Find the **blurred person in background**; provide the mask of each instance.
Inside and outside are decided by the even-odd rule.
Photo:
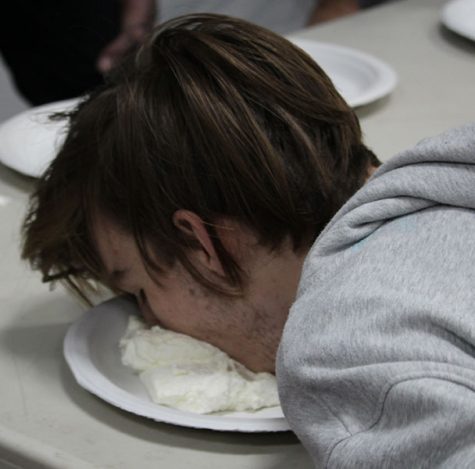
[[[0,50],[4,60],[10,71],[18,92],[32,105],[37,105],[77,97],[91,90],[103,82],[103,71],[111,66],[111,57],[117,57],[132,49],[140,43],[155,23],[155,0],[99,0],[66,1],[62,0],[17,0],[8,4],[0,18]],[[98,64],[100,56],[103,63]]]
[[[157,21],[165,21],[173,17],[194,12],[212,12],[243,18],[282,34],[286,34],[305,27],[357,12],[361,9],[380,3],[385,0],[272,0],[138,0],[84,0],[80,2],[53,0],[19,0],[9,3],[0,20],[0,50],[20,94],[33,106],[79,96],[91,90],[103,82],[103,77],[123,56],[137,48]]]

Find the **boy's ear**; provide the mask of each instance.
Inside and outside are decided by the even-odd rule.
[[[226,275],[214,245],[212,238],[211,238],[204,222],[196,213],[187,210],[179,209],[173,215],[173,222],[176,227],[189,237],[195,240],[200,248],[190,253],[195,261],[199,262],[203,267],[222,277]]]

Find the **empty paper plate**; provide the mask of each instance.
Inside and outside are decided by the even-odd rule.
[[[331,79],[336,88],[350,106],[356,107],[371,103],[389,94],[395,87],[397,83],[397,76],[394,70],[387,64],[371,55],[351,48],[304,39],[290,39],[295,45],[299,47],[312,57]]]
[[[71,110],[79,103],[79,99],[73,99],[48,104],[27,110],[7,120],[0,125],[0,162],[7,166],[28,176],[39,177],[48,166],[57,153],[63,141],[67,131],[67,119],[51,119],[51,115],[60,112],[67,112]]]
[[[447,3],[442,10],[441,17],[442,23],[448,28],[454,32],[467,38],[475,41],[475,0],[452,0]]]

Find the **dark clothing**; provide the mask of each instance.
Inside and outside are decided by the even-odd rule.
[[[0,18],[0,50],[11,72],[17,89],[31,104],[36,105],[76,97],[93,88],[102,82],[102,78],[96,67],[96,61],[101,50],[118,35],[120,27],[120,2],[116,0],[16,0],[7,3]]]

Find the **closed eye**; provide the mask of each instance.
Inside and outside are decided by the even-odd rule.
[[[114,285],[119,286],[125,280],[128,275],[130,271],[130,269],[115,269],[117,270],[113,270],[109,277],[111,281]]]
[[[142,289],[139,290],[138,298],[139,302],[144,303],[148,302],[147,301],[147,298],[144,290]]]
[[[132,292],[127,288],[126,289],[125,281],[129,275],[130,269],[116,269],[111,272],[106,273],[105,278],[103,282],[106,286],[116,293],[121,294],[128,294]]]

